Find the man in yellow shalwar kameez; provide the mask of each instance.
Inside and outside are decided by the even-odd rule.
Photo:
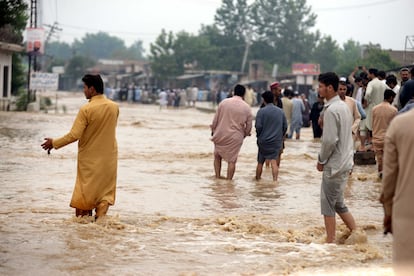
[[[106,215],[109,205],[113,205],[115,201],[117,170],[117,158],[118,153],[116,137],[116,129],[119,112],[119,108],[117,104],[103,96],[103,82],[100,75],[85,75],[82,79],[84,86],[84,93],[89,102],[81,107],[69,133],[60,138],[55,139],[49,138],[45,138],[45,142],[41,145],[43,149],[50,151],[53,148],[58,149],[73,142],[79,140],[78,145],[77,177],[71,201],[70,206],[76,209],[76,216],[92,216],[92,209],[96,209],[95,217],[98,218]]]

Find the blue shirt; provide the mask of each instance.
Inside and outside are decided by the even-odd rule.
[[[255,125],[257,137],[257,143],[261,145],[272,145],[276,143],[282,143],[285,134],[287,130],[287,121],[284,113],[282,109],[275,106],[272,102],[263,107],[259,109],[256,115]]]

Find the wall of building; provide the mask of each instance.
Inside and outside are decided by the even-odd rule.
[[[396,61],[402,66],[413,64],[414,64],[414,50],[400,51],[389,50],[388,52],[391,58]]]
[[[11,85],[12,65],[12,56],[11,52],[2,50],[0,50],[0,110],[3,111],[8,110],[11,98]]]

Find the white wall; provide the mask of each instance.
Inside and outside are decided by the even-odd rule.
[[[0,50],[0,110],[4,111],[5,110],[6,110],[11,98],[11,87],[12,67],[12,56],[11,52],[7,51],[4,51]],[[4,97],[3,84],[5,80],[3,79],[4,77],[4,71],[6,66],[8,66],[8,78],[7,83],[8,81],[7,88],[6,97]]]

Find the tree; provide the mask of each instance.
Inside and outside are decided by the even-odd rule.
[[[132,44],[129,48],[123,48],[117,49],[112,53],[111,57],[115,59],[134,60],[145,60],[144,55],[144,50],[142,41],[138,40]]]
[[[205,68],[208,69],[222,70],[235,71],[239,71],[241,64],[244,51],[245,47],[244,41],[234,36],[224,34],[215,24],[210,26],[203,26],[199,33],[199,36],[205,37],[205,38],[210,46],[210,48],[205,50],[204,54],[207,55]]]
[[[156,39],[155,43],[150,43],[150,55],[151,67],[155,78],[162,80],[166,80],[171,77],[180,75],[183,71],[183,65],[178,65],[174,51],[174,35],[171,31],[167,33],[163,28],[161,33]]]
[[[244,50],[242,54],[239,58],[239,68],[236,70],[244,71],[247,61],[248,57],[254,34],[253,29],[251,9],[246,0],[223,0],[222,5],[217,11],[215,17],[215,21],[217,25],[221,27],[223,34],[232,38],[244,46]]]
[[[257,0],[252,5],[252,22],[254,22],[255,34],[258,40],[266,43],[275,49],[275,54],[270,61],[272,63],[278,63],[281,67],[290,68],[291,64],[295,62],[307,62],[311,56],[310,54],[316,43],[319,38],[319,32],[313,33],[309,30],[315,25],[316,19],[316,15],[311,12],[311,8],[306,5],[306,0]]]
[[[160,78],[166,78],[173,77],[184,71],[184,65],[189,65],[197,69],[210,69],[236,71],[244,70],[244,65],[248,58],[260,59],[268,62],[264,65],[270,68],[275,63],[279,64],[280,69],[290,70],[292,62],[308,62],[312,57],[312,51],[321,34],[317,31],[313,33],[309,30],[315,25],[316,16],[306,4],[306,0],[257,0],[248,6],[249,0],[223,0],[215,16],[215,24],[210,26],[203,26],[197,37],[181,31],[175,37],[173,33],[166,34],[165,29],[151,46],[150,60],[152,64],[152,68],[155,75]]]
[[[339,49],[339,59],[335,71],[340,75],[347,76],[356,66],[364,66],[367,68],[376,68],[380,70],[387,70],[395,68],[399,66],[398,62],[392,60],[388,52],[381,49],[381,46],[377,44],[376,45],[372,44],[362,46],[360,43],[352,40],[349,40],[343,44],[343,49]]]
[[[128,48],[128,52],[131,54],[131,58],[134,59],[138,60],[142,60],[146,59],[144,57],[145,50],[144,49],[142,40],[137,40]]]
[[[174,55],[176,56],[177,66],[190,69],[207,69],[209,66],[209,58],[212,56],[209,52],[210,46],[209,42],[207,38],[202,36],[195,36],[183,31],[176,34],[173,47]]]
[[[50,42],[45,45],[45,54],[50,57],[54,59],[59,58],[57,59],[65,60],[69,60],[73,55],[73,51],[71,45],[65,42],[61,42],[53,41],[54,42]]]
[[[322,72],[334,71],[337,66],[339,57],[339,48],[335,40],[333,40],[331,36],[325,36],[319,40],[313,52],[313,59],[315,62],[320,64],[320,68]]]
[[[19,94],[19,89],[23,88],[27,82],[27,78],[25,73],[25,69],[23,65],[22,59],[22,55],[21,55],[14,53],[12,56],[12,69],[11,90],[11,94],[15,96]]]
[[[335,70],[339,75],[343,75],[345,76],[349,74],[356,66],[360,65],[361,59],[362,49],[361,45],[357,42],[351,39],[350,39],[343,44],[342,49],[339,50],[339,54],[338,65],[337,65]]]
[[[117,37],[111,36],[104,32],[100,32],[93,34],[87,33],[82,39],[81,41],[77,40],[77,39],[73,42],[72,47],[76,55],[81,55],[91,57],[94,59],[100,59],[111,58],[113,53],[121,49],[126,49],[124,41]]]
[[[28,6],[26,2],[22,0],[0,0],[0,11],[2,11],[2,15],[0,17],[0,40],[6,42],[19,44],[22,42],[23,38],[22,34],[26,26],[28,16],[27,14]]]
[[[87,68],[92,67],[95,65],[95,61],[89,57],[84,56],[76,55],[69,60],[69,62],[66,67],[65,74],[75,79],[81,78],[84,74]]]
[[[2,41],[10,43],[21,44],[23,40],[23,32],[25,28],[28,17],[27,10],[28,10],[28,6],[26,2],[22,0],[0,0],[0,11],[2,11],[2,15],[0,17],[0,41]],[[22,60],[21,55],[17,53],[13,53],[12,58],[12,70],[11,91],[13,95],[17,95],[19,89],[23,87],[26,82]]]
[[[399,67],[399,63],[391,59],[389,53],[381,49],[382,48],[378,45],[368,44],[364,52],[364,57],[361,59],[359,64],[366,66],[366,68],[376,68],[379,70],[387,70]]]
[[[71,57],[72,59],[73,53],[72,48],[70,44],[63,42],[54,41],[52,42],[48,42],[45,46],[45,54],[42,58],[44,59],[43,70],[50,72],[51,71],[53,66],[63,66],[68,62]]]
[[[226,36],[234,37],[238,40],[245,41],[250,34],[251,27],[250,20],[250,9],[247,3],[247,0],[223,0],[221,5],[219,9],[217,9],[215,17],[215,22]]]

